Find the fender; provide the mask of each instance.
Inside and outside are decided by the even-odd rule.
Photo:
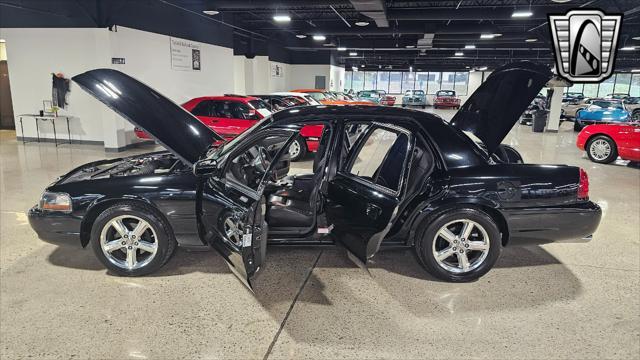
[[[138,202],[144,204],[144,205],[153,209],[166,221],[167,225],[171,228],[170,222],[167,220],[165,215],[147,198],[135,195],[127,195],[125,196],[100,196],[94,199],[87,207],[85,214],[81,223],[80,238],[81,245],[84,249],[88,244],[90,240],[92,226],[99,214],[110,206],[116,203],[125,201],[130,202]]]

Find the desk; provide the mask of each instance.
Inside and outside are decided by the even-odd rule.
[[[71,116],[59,115],[58,116],[52,115],[43,115],[43,116],[35,114],[22,114],[19,115],[22,139],[23,143],[32,142],[35,141],[26,141],[23,128],[23,117],[30,117],[34,118],[36,127],[37,135],[37,142],[40,143],[39,128],[39,121],[49,121],[53,124],[54,137],[54,141],[56,146],[63,144],[71,144],[71,138],[70,133],[69,120]],[[65,119],[66,121],[68,136],[68,141],[59,143],[57,139],[56,124],[55,124],[57,119]]]

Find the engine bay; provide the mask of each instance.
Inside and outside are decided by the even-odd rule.
[[[108,160],[92,163],[85,166],[68,175],[64,180],[63,183],[75,182],[79,181],[142,175],[157,175],[168,174],[178,170],[182,170],[186,168],[184,164],[172,154],[167,152],[155,153],[132,157],[113,160]]]

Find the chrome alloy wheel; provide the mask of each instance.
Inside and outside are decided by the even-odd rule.
[[[301,151],[301,147],[300,143],[298,139],[295,139],[291,144],[289,148],[289,154],[291,159],[294,159],[298,157]]]
[[[242,235],[242,231],[236,222],[234,222],[233,218],[229,217],[224,222],[224,229],[226,237],[232,242],[237,245],[241,245]]]
[[[599,161],[603,161],[605,159],[610,155],[612,150],[610,145],[608,141],[602,139],[598,139],[591,144],[589,148],[590,155],[595,159]]]
[[[157,238],[153,227],[146,221],[136,216],[130,215],[123,215],[114,218],[103,227],[100,237],[100,245],[103,252],[108,261],[120,268],[128,270],[133,270],[141,268],[151,262],[156,255],[158,248]]]
[[[482,264],[489,254],[490,240],[485,229],[479,224],[468,219],[460,219],[448,223],[441,227],[434,237],[432,253],[439,266],[452,273],[465,273],[476,269]]]

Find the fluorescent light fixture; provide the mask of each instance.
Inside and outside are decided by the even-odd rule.
[[[475,49],[476,47],[476,46],[472,44],[470,45],[465,45],[465,47],[463,48],[468,49]]]
[[[413,72],[413,68],[411,65],[409,68],[409,72]]]
[[[326,40],[326,36],[322,35],[313,35],[313,39],[317,41],[322,41]]]
[[[203,13],[209,15],[215,15],[219,14],[219,11],[213,10],[204,10]]]
[[[358,55],[357,52],[351,52],[350,51],[349,56],[357,56]]]
[[[530,17],[534,14],[531,11],[527,10],[523,11],[514,11],[512,14],[512,18],[519,18]]]
[[[307,37],[306,35],[302,34],[297,34],[296,37],[300,39],[303,39]]]
[[[356,71],[359,69],[355,66],[352,66],[352,70]]]
[[[345,51],[348,49],[345,47],[338,47],[337,50],[340,51]]]
[[[625,51],[631,51],[636,50],[636,47],[634,46],[627,46],[620,48],[620,50]]]
[[[524,41],[527,42],[535,42],[539,40],[536,38],[528,38]]]
[[[407,45],[404,47],[409,48],[413,48],[416,46],[412,45]]]
[[[483,71],[484,71],[488,69],[488,67],[484,66],[485,67],[481,67],[476,70]]]
[[[635,73],[639,73],[640,72],[640,68],[638,69],[632,69],[631,72]]]
[[[0,43],[4,43],[7,41],[4,39],[0,39]]]
[[[490,34],[482,34],[480,35],[480,39],[492,39],[496,37],[502,36],[502,34],[496,33],[492,33]]]
[[[289,22],[291,21],[291,17],[290,16],[285,14],[280,14],[282,15],[277,15],[273,16],[273,20],[277,22],[286,23],[284,22]]]
[[[369,22],[365,21],[359,21],[354,23],[356,24],[354,25],[360,26],[362,27],[370,25],[369,24]]]
[[[470,69],[469,72],[475,72],[475,70],[474,69]]]
[[[462,52],[455,52],[455,54],[453,55],[458,56],[462,56],[465,54]]]

